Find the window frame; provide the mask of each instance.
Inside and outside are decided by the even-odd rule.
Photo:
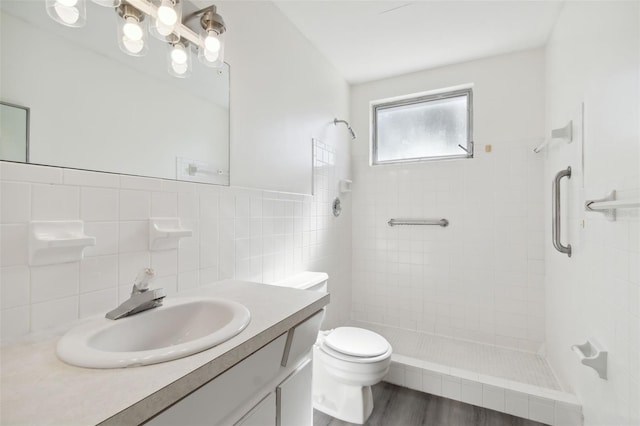
[[[406,97],[389,101],[381,101],[372,103],[372,117],[371,124],[372,128],[371,147],[370,153],[371,157],[370,166],[394,164],[412,163],[460,159],[473,158],[474,154],[473,131],[473,91],[471,86],[467,88],[416,96]],[[378,160],[378,138],[377,115],[379,110],[394,108],[400,106],[419,104],[439,100],[462,96],[467,96],[467,132],[466,151],[458,155],[449,155],[400,159],[381,161]]]

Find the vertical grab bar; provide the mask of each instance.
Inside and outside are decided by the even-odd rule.
[[[554,247],[561,253],[565,253],[571,258],[572,250],[570,243],[566,246],[562,245],[561,241],[561,219],[560,196],[560,182],[562,178],[566,177],[570,179],[571,177],[571,167],[566,167],[568,168],[557,173],[554,179],[552,187],[552,239]]]

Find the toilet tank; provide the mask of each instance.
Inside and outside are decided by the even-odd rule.
[[[297,273],[282,280],[277,281],[270,284],[285,287],[315,291],[327,292],[327,285],[328,275],[323,272],[315,272],[308,271]]]

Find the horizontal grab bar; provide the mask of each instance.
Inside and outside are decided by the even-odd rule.
[[[394,227],[392,226],[405,225],[435,225],[443,227],[447,227],[449,224],[449,220],[442,218],[444,219],[425,219],[427,220],[421,219],[391,219],[387,222],[389,226]]]

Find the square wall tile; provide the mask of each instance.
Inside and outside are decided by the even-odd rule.
[[[194,271],[182,272],[178,275],[177,284],[178,292],[188,291],[198,287],[200,284],[199,271],[197,270],[192,270]]]
[[[83,252],[84,256],[88,257],[104,255],[117,254],[118,252],[119,240],[119,223],[114,221],[115,222],[86,222],[84,229],[86,234],[96,238],[96,246],[86,247]]]
[[[124,221],[119,223],[119,253],[138,252],[148,250],[149,246],[149,221]]]
[[[405,369],[405,387],[415,390],[422,391],[423,387],[423,369],[414,367],[408,366]]]
[[[71,220],[80,218],[80,191],[78,187],[57,185],[33,185],[32,190],[32,210],[31,215],[33,220]]]
[[[118,220],[119,214],[119,193],[117,189],[91,188],[82,188],[81,193],[81,218],[86,221],[113,221]]]
[[[182,220],[197,220],[199,215],[198,203],[198,199],[194,193],[186,192],[179,192],[178,195],[178,217]]]
[[[1,311],[0,320],[1,318],[0,327],[0,337],[3,341],[21,336],[28,333],[30,329],[30,307],[28,306],[15,307],[17,308],[4,309]]]
[[[218,244],[209,244],[201,243],[199,249],[199,261],[200,269],[216,268],[219,264],[218,251]]]
[[[403,365],[398,363],[392,362],[390,366],[389,371],[383,380],[389,383],[394,384],[400,386],[405,386],[405,369]]]
[[[151,285],[155,288],[160,288],[164,290],[167,296],[171,296],[177,294],[178,290],[178,278],[175,274],[170,276],[157,277]]]
[[[219,271],[216,265],[216,267],[209,268],[203,268],[199,270],[199,285],[207,285],[215,282],[219,280]]]
[[[461,379],[461,401],[469,404],[481,407],[483,406],[483,385],[476,381]]]
[[[236,201],[234,196],[230,196],[226,196],[220,197],[219,202],[219,217],[223,219],[231,219],[235,218],[236,214]]]
[[[1,199],[0,204],[1,208],[0,213],[0,220],[4,223],[25,223],[29,221],[31,216],[31,189],[30,184],[13,182],[2,182],[0,190]]]
[[[580,406],[559,402],[555,402],[555,419],[554,426],[583,426],[583,421],[582,410]]]
[[[199,269],[199,251],[200,245],[197,236],[197,230],[194,228],[194,236],[180,241],[180,245],[178,251],[178,271],[181,273]]]
[[[145,191],[125,190],[120,190],[119,207],[119,219],[127,221],[132,220],[148,220],[150,216],[151,206],[151,200],[150,193]]]
[[[31,331],[40,331],[48,328],[57,327],[71,322],[78,319],[78,296],[63,298],[41,303],[36,303],[31,306]]]
[[[440,396],[442,395],[442,376],[440,373],[436,373],[424,371],[422,381],[423,379],[422,385],[423,383],[422,391],[433,395]]]
[[[505,412],[505,390],[501,388],[489,385],[483,384],[483,407],[498,411]]]
[[[58,184],[62,183],[62,169],[54,167],[40,166],[18,163],[2,162],[2,180],[29,182],[39,183]]]
[[[69,296],[77,295],[79,291],[79,266],[78,262],[31,267],[31,302],[35,303],[58,299]]]
[[[155,192],[152,194],[151,211],[151,217],[178,217],[178,197],[177,193],[163,192]]]
[[[509,390],[506,390],[504,400],[505,400],[504,409],[505,412],[512,415],[523,418],[528,418],[529,412],[529,404],[528,395],[523,393],[518,392]]]
[[[111,288],[115,289],[118,285],[118,259],[117,255],[112,255],[108,256],[100,256],[83,259],[80,264],[80,293],[94,292],[98,290],[102,290]]]
[[[461,400],[461,379],[453,376],[444,375],[442,378],[442,395],[443,397],[459,401]]]
[[[151,267],[150,253],[146,252],[142,252],[138,253],[119,254],[118,266],[119,284],[122,285],[128,286],[130,292],[133,283],[138,274],[142,269]]]
[[[114,309],[118,306],[118,289],[115,285],[113,288],[82,294],[79,297],[79,318],[84,318],[96,315],[103,315]]]
[[[555,417],[555,401],[547,399],[530,395],[529,398],[529,419],[547,424],[553,424]]]
[[[167,250],[165,251],[155,251],[151,253],[151,267],[155,270],[156,277],[171,276],[176,276],[178,272],[178,250]]]
[[[73,185],[87,187],[119,188],[120,184],[120,178],[118,174],[96,172],[70,169],[62,169],[63,175],[63,183],[66,185]]]
[[[4,267],[8,266],[25,265],[28,263],[28,225],[24,224],[2,224],[0,227],[0,252],[3,256],[0,256],[0,266]]]
[[[30,296],[30,271],[25,265],[16,267],[2,268],[0,271],[1,305],[1,309],[5,309],[29,304]]]
[[[160,179],[125,175],[120,175],[120,187],[124,189],[131,189],[149,191],[157,191],[161,190],[162,186],[162,180]]]

